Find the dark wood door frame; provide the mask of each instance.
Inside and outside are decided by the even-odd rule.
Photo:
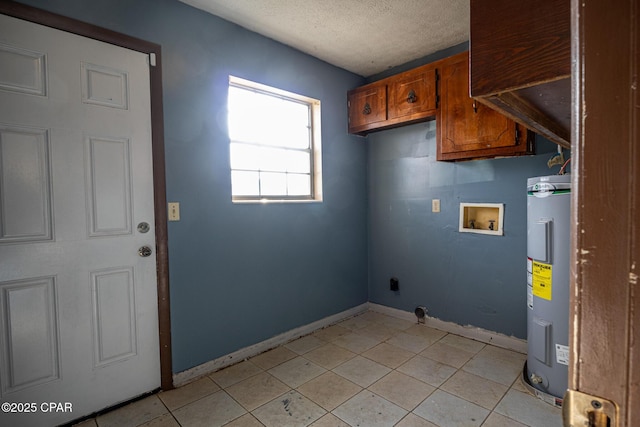
[[[572,278],[571,283],[569,388],[615,402],[619,410],[618,426],[640,426],[640,291],[638,280],[640,265],[640,100],[638,94],[639,51],[640,43],[638,0],[589,0],[571,0],[572,22],[573,93],[572,98],[572,178],[574,189],[572,203]]]
[[[155,56],[155,66],[150,67],[151,118],[152,134],[152,144],[156,250],[159,331],[161,378],[161,389],[166,390],[173,388],[173,381],[171,348],[168,255],[168,243],[166,197],[164,138],[162,90],[162,67],[161,46],[150,42],[132,37],[80,21],[7,0],[0,0],[0,13],[6,15],[47,26],[64,31]]]

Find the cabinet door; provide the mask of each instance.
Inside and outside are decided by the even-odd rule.
[[[437,139],[437,160],[450,160],[467,159],[528,154],[532,152],[533,134],[503,115],[473,99],[469,95],[469,68],[468,51],[442,61],[441,68],[441,102],[438,114]]]
[[[386,84],[375,83],[363,86],[348,92],[348,107],[349,129],[349,133],[362,133],[368,130],[381,126],[381,122],[387,121],[387,88]]]
[[[437,111],[437,96],[436,92],[437,82],[437,69],[435,64],[429,64],[401,74],[394,78],[389,84],[389,97],[388,102],[389,120],[399,119],[404,122],[431,116],[435,116]]]

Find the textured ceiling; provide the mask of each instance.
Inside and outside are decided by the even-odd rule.
[[[340,67],[366,77],[468,40],[469,32],[469,0],[179,0],[185,3],[203,10]]]

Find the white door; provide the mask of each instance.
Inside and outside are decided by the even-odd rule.
[[[0,402],[4,403],[0,417],[0,426],[41,426],[61,424],[158,388],[160,383],[155,254],[139,256],[139,248],[147,246],[155,252],[151,138],[149,67],[147,55],[0,14]]]

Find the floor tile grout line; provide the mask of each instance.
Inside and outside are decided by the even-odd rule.
[[[158,392],[157,396],[170,413],[171,413],[191,404],[197,402],[214,394],[223,390],[220,386],[207,376],[206,375],[184,386],[185,387],[190,384],[192,384],[197,381],[207,378],[219,387],[219,389],[211,392],[200,397],[192,401],[183,404],[171,410],[160,396],[162,392]],[[177,390],[176,388],[172,390]]]
[[[166,409],[168,414],[172,417],[177,424],[181,426],[181,424],[177,419],[173,413],[168,407],[165,403],[160,397],[159,394],[156,394],[157,399],[158,399],[165,408]],[[155,418],[144,423],[142,424],[146,424],[166,414],[163,414]]]
[[[296,352],[293,348],[287,348],[286,344],[268,350],[263,353],[282,347],[293,353],[293,357],[277,363],[267,369],[252,362],[251,359],[260,355],[245,359],[237,363],[248,361],[259,370],[250,375],[224,387],[213,378],[214,372],[202,376],[215,384],[219,389],[205,394],[192,401],[170,410],[167,404],[156,394],[157,398],[178,425],[182,425],[175,416],[174,412],[219,392],[223,392],[236,404],[245,411],[243,414],[228,422],[227,424],[248,414],[254,419],[259,421],[254,412],[280,398],[294,391],[323,410],[323,414],[312,423],[329,414],[336,416],[334,412],[351,399],[365,391],[374,395],[386,402],[399,408],[406,412],[398,422],[402,421],[411,414],[422,418],[414,412],[415,410],[438,391],[448,394],[483,409],[488,412],[480,425],[482,425],[494,414],[525,425],[525,423],[495,411],[510,393],[516,392],[528,395],[518,384],[520,377],[516,376],[508,385],[478,374],[475,370],[464,370],[468,365],[487,349],[484,355],[488,354],[492,349],[503,350],[502,348],[494,346],[489,343],[481,343],[475,340],[438,330],[428,326],[426,327],[445,334],[434,341],[429,343],[425,348],[417,351],[388,342],[400,334],[404,333],[415,325],[402,328],[389,326],[383,322],[376,321],[384,316],[382,315],[364,317],[359,323],[352,320],[350,327],[340,326],[340,322],[328,327],[339,326],[344,329],[345,334],[329,335],[323,338],[315,336],[322,343],[308,350],[303,346],[298,347]],[[434,389],[417,404],[410,403],[414,407],[409,410],[389,400],[371,389],[376,384],[393,373],[406,375]],[[312,398],[305,395],[299,389],[309,382],[327,373],[331,373],[356,386],[361,390],[351,396],[331,410],[326,409]],[[231,395],[227,390],[233,386],[253,377],[265,373],[286,386],[287,390],[274,398],[250,411]],[[453,390],[449,391],[442,388],[456,375],[461,372],[477,377],[485,381],[490,381],[507,388],[498,397],[490,408],[471,401],[459,395]],[[335,371],[339,367],[359,356],[368,361],[390,370],[365,387],[357,384]],[[281,380],[269,371],[297,357],[322,368],[323,372],[308,379],[294,387]],[[452,373],[437,386],[431,384],[411,374],[397,370],[410,361],[415,360],[418,356],[453,369]],[[332,344],[354,354],[330,369],[308,358],[309,353],[328,344]],[[428,349],[438,343],[445,345],[455,351],[462,351],[472,355],[459,366],[450,365],[435,358],[431,358],[428,354],[422,354]],[[375,359],[374,353],[364,354],[384,343],[411,354],[409,358],[398,363],[391,362],[395,367],[389,366]],[[335,343],[340,337],[350,333],[360,337],[366,338],[375,342],[373,346],[355,351],[350,348],[341,346]],[[483,344],[476,350],[452,345],[448,342],[442,341],[450,336]],[[377,337],[365,333],[365,329],[371,326],[381,326],[392,330],[391,336]],[[164,413],[146,422],[147,423],[162,417]],[[319,331],[314,331],[306,336],[312,336]],[[395,326],[407,326],[400,324],[396,322]],[[384,359],[383,354],[377,359]],[[422,336],[416,334],[416,338]],[[94,422],[98,425],[96,418]]]
[[[451,393],[446,390],[442,389],[441,386],[445,384],[448,380],[449,379],[458,372],[464,367],[464,364],[460,367],[458,367],[452,366],[452,368],[456,369],[454,372],[431,393],[410,411],[406,412],[409,413],[413,413],[413,410],[419,406],[433,394],[437,390],[439,390],[446,393],[450,395],[452,395]],[[487,417],[492,413],[494,408],[499,404],[500,400],[505,396],[509,389],[508,387],[505,393],[499,398],[497,403],[493,406],[493,408],[486,408],[469,401],[465,399],[460,396],[453,394],[453,396],[457,397],[470,403],[478,406],[489,411],[489,413],[482,421],[483,424],[485,422]],[[442,339],[451,334],[446,334],[438,340],[433,343],[429,345],[423,350],[417,353],[410,350],[414,355],[410,360],[416,357],[417,356],[426,357],[426,358],[434,361],[439,363],[443,363],[442,362],[435,360],[431,359],[427,356],[425,356],[421,355],[421,353],[434,344],[441,341]],[[481,346],[476,352],[472,353],[473,355],[469,360],[474,359],[472,358],[476,355],[486,347],[486,345]],[[366,350],[358,354],[363,357],[368,358],[362,354],[367,351],[369,350]],[[386,343],[386,342],[392,338],[393,338],[393,336],[381,341]],[[372,391],[367,387],[365,390],[377,395],[376,393]],[[379,397],[388,401],[388,400],[383,397],[378,395]],[[396,368],[392,368],[392,371],[396,371]],[[379,363],[377,361],[370,359],[371,360],[377,363]],[[382,378],[378,380],[378,381],[385,377],[383,376]],[[385,376],[390,374],[389,373],[385,375]],[[372,385],[376,383],[377,381],[372,384]],[[467,364],[468,361],[464,363]],[[392,345],[394,344],[390,344],[388,345]],[[453,346],[448,346],[451,347]],[[446,365],[449,366],[451,365]],[[389,402],[392,403],[394,402]],[[405,417],[407,416],[406,414]]]
[[[421,402],[417,405],[411,410],[406,413],[413,413],[413,410],[419,406],[433,394],[437,389],[448,394],[453,395],[449,391],[442,389],[441,386],[443,385],[456,373],[462,370],[462,369],[467,362],[472,359],[486,347],[486,343],[475,352],[471,354],[474,354],[466,363],[459,367],[448,365],[457,370],[453,374],[444,381],[440,386],[436,387],[434,391]],[[513,381],[511,386],[507,386],[507,390],[503,393],[492,408],[487,408],[477,404],[469,401],[460,396],[453,394],[455,396],[470,403],[478,406],[490,412],[482,421],[483,424],[507,393],[517,379]],[[424,356],[420,354],[423,350],[418,353],[414,353],[413,357],[418,356],[425,357],[436,362],[443,363],[439,361],[431,359],[427,356]],[[426,347],[428,348],[434,344],[441,341],[445,337],[451,334],[447,334],[442,337],[438,340]],[[368,387],[364,389],[377,395],[376,393],[372,391]],[[365,350],[365,351],[358,354],[366,358],[363,353],[369,350]],[[391,373],[390,372],[378,380],[379,382],[383,378]],[[391,337],[383,341],[381,342],[387,342]],[[391,368],[393,373],[397,368]],[[383,397],[378,395],[379,397],[388,401],[388,400]],[[377,361],[369,359],[377,363]],[[450,344],[449,347],[453,347]],[[388,345],[393,345],[392,343]],[[470,373],[468,374],[475,375]],[[376,383],[374,382],[372,385]],[[392,403],[394,402],[389,402]]]

